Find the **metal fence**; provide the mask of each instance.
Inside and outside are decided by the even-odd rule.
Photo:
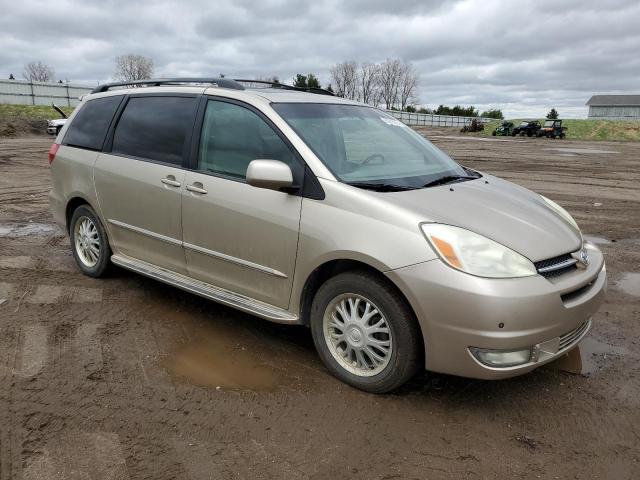
[[[92,87],[78,85],[55,83],[33,82],[21,80],[0,80],[0,104],[43,105],[50,105],[54,103],[59,106],[76,106],[79,102],[79,97],[90,92]],[[386,111],[404,123],[411,126],[446,127],[462,127],[469,124],[474,119],[487,123],[492,119],[480,117],[469,117],[414,113],[391,110]]]
[[[492,119],[481,117],[473,117],[453,116],[429,114],[415,113],[391,110],[387,110],[387,112],[407,125],[412,126],[445,127],[462,127],[471,123],[473,119],[486,123],[490,122]]]
[[[19,80],[0,80],[0,104],[41,105],[50,105],[54,103],[59,106],[76,106],[79,102],[79,97],[88,93],[92,90],[92,87],[77,85],[56,83],[34,82]]]

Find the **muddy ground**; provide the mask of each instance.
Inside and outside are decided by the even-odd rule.
[[[606,302],[594,319],[594,328],[579,354],[561,364],[515,379],[492,383],[424,373],[395,394],[379,396],[361,393],[330,377],[317,357],[306,328],[274,325],[120,269],[104,280],[87,279],[74,267],[66,235],[53,224],[47,209],[49,174],[46,153],[52,138],[37,137],[0,140],[0,479],[105,479],[350,478],[363,479],[426,478],[599,478],[640,479],[640,144],[464,138],[443,130],[427,132],[431,139],[460,162],[522,184],[559,201],[573,213],[586,234],[596,237],[606,255],[610,286]]]

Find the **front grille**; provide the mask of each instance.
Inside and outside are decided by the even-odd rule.
[[[590,323],[590,320],[588,320],[575,329],[561,336],[560,335],[559,351],[564,349],[570,346],[575,343],[575,341],[579,339],[589,327]]]
[[[539,274],[547,278],[555,276],[574,270],[576,267],[577,260],[574,259],[571,254],[567,253],[556,257],[535,262],[534,265]]]

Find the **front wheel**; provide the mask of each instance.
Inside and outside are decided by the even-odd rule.
[[[104,228],[98,217],[89,205],[81,205],[73,213],[70,223],[70,238],[73,254],[77,264],[83,273],[92,277],[100,277],[104,275],[108,268],[111,254],[110,248]]]
[[[399,293],[380,278],[367,272],[355,271],[340,274],[328,280],[317,292],[311,307],[311,328],[315,346],[323,362],[333,375],[349,385],[371,393],[385,393],[402,385],[416,373],[419,367],[422,349],[421,334],[413,313]]]

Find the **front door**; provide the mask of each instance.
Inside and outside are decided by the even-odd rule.
[[[280,160],[290,165],[296,177],[301,180],[302,165],[291,148],[276,132],[275,128],[256,109],[237,102],[212,99],[208,101],[203,119],[196,165],[185,175],[182,206],[183,239],[189,275],[206,282],[282,308],[288,307],[296,259],[301,205],[301,197],[283,192],[257,188],[245,183],[246,168],[253,159],[269,159]]]
[[[182,166],[189,147],[188,143],[194,122],[197,100],[195,96],[140,96],[130,96],[114,131],[110,151],[99,155],[94,168],[95,185],[103,218],[107,222],[114,248],[116,252],[186,275],[186,266],[182,240],[181,205],[185,171]]]

